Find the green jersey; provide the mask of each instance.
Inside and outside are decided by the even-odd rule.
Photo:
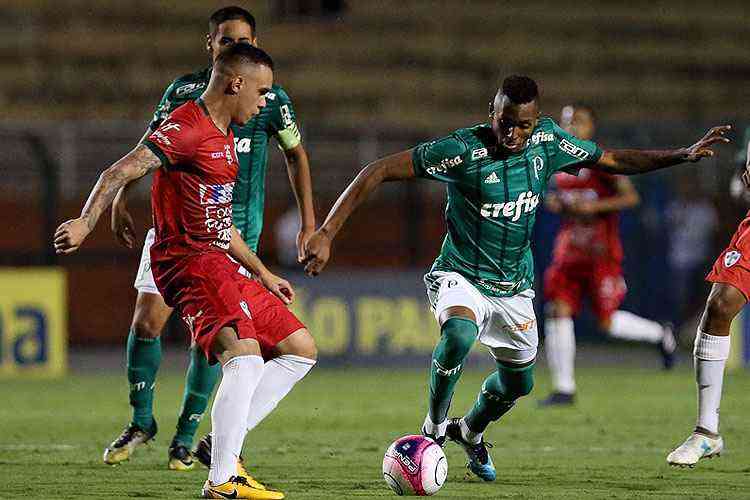
[[[497,147],[497,142],[490,125],[484,124],[457,130],[447,137],[418,145],[413,151],[413,164],[417,176],[447,183],[447,203],[446,210],[447,234],[432,270],[457,272],[467,278],[483,293],[492,296],[511,296],[532,287],[534,278],[530,239],[538,206],[553,174],[561,170],[576,175],[580,167],[597,161],[603,153],[595,143],[578,139],[563,130],[549,118],[541,118],[522,152],[511,154]]]
[[[244,126],[232,125],[239,168],[233,193],[233,222],[252,251],[257,251],[259,240],[263,225],[266,175],[266,169],[268,157],[268,144],[271,137],[275,138],[282,149],[289,150],[299,145],[301,141],[294,110],[290,98],[280,86],[274,85],[266,97],[266,106]],[[176,79],[167,88],[155,112],[150,125],[150,130],[155,130],[173,110],[188,101],[197,99],[205,90],[211,76],[211,67]]]

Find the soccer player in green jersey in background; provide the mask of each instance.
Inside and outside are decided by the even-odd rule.
[[[309,164],[305,150],[302,145],[291,101],[283,89],[274,84],[266,99],[266,107],[243,127],[233,126],[239,169],[233,195],[233,221],[251,250],[256,252],[263,222],[265,183],[269,139],[274,137],[283,150],[291,183],[299,208],[301,227],[297,240],[299,259],[303,257],[304,242],[312,234],[315,225]],[[154,236],[152,228],[147,235],[135,284],[138,293],[127,345],[127,374],[130,385],[130,403],[133,408],[133,417],[120,436],[111,443],[104,452],[104,463],[116,464],[128,459],[137,446],[152,439],[158,431],[152,410],[155,381],[162,355],[160,336],[172,311],[165,303],[156,286],[151,273],[149,252]],[[182,406],[176,431],[169,448],[169,469],[186,471],[195,465],[190,451],[196,431],[221,370],[218,365],[210,366],[199,350],[191,349]],[[238,43],[256,44],[256,26],[254,17],[244,9],[237,7],[224,7],[210,16],[206,48],[213,62],[223,49]],[[168,86],[157,108],[146,135],[155,130],[171,111],[188,101],[197,99],[205,90],[211,75],[210,66],[197,72],[178,78]],[[131,249],[135,243],[135,230],[132,218],[127,211],[127,190],[132,184],[120,192],[113,206],[111,226],[121,243]],[[279,370],[291,375],[288,381],[289,388],[311,368],[316,356],[313,347],[299,351],[299,356],[281,356],[284,366]],[[197,457],[206,464],[210,463],[210,435],[201,440]]]
[[[550,118],[540,117],[537,84],[525,75],[506,78],[490,106],[490,123],[460,129],[441,139],[430,141],[367,165],[334,204],[322,227],[307,241],[307,273],[314,275],[320,272],[329,260],[331,243],[349,216],[382,182],[407,180],[419,177],[447,183],[447,233],[439,256],[425,279],[430,304],[441,327],[441,336],[433,352],[429,382],[429,406],[421,432],[443,445],[446,437],[462,445],[468,457],[468,468],[484,480],[493,481],[497,475],[482,436],[489,423],[496,420],[512,408],[518,398],[531,393],[538,340],[536,320],[532,304],[534,276],[530,240],[538,206],[552,176],[561,171],[575,174],[582,166],[615,174],[638,174],[714,155],[710,147],[717,142],[729,142],[723,136],[730,127],[713,127],[700,141],[689,147],[671,150],[602,150],[593,142],[580,140],[564,131]],[[461,418],[447,419],[450,402],[465,359],[477,338],[489,349],[498,366],[485,380],[474,406]]]

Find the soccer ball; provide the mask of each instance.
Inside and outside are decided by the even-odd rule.
[[[416,496],[427,496],[435,494],[443,485],[446,479],[448,466],[445,455],[441,447],[432,439],[419,435],[409,435],[401,438],[392,443],[386,452],[383,461],[383,476],[386,483],[397,495]]]

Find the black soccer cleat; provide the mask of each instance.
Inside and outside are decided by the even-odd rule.
[[[429,433],[427,433],[425,428],[424,425],[421,429],[421,434],[426,437],[432,439],[437,444],[441,447],[445,447],[444,446],[446,440],[446,436],[444,435],[439,437],[433,434]]]
[[[457,443],[463,448],[467,456],[467,468],[472,472],[485,481],[495,481],[496,477],[496,470],[487,448],[492,448],[492,443],[486,443],[483,439],[478,443],[474,444],[464,440],[461,432],[460,423],[461,418],[451,418],[447,427],[446,434],[447,439]]]
[[[575,394],[571,393],[564,393],[556,391],[552,393],[545,399],[538,402],[538,407],[565,406],[573,406],[575,403]]]
[[[188,448],[181,444],[173,441],[168,450],[168,467],[170,470],[183,471],[189,470],[193,468],[195,464],[193,457]]]
[[[150,429],[144,429],[133,423],[128,424],[122,432],[105,450],[103,456],[104,463],[111,465],[115,465],[128,460],[138,446],[144,444],[153,439],[157,432],[158,428],[155,420],[152,420],[152,425]]]

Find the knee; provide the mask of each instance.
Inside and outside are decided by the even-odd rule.
[[[465,319],[451,318],[442,324],[441,332],[444,356],[454,359],[458,357],[462,359],[469,353],[475,341],[478,330],[475,322]]]
[[[567,318],[571,317],[572,313],[571,308],[565,303],[558,300],[547,303],[545,307],[545,314],[546,318],[554,319],[563,318]]]
[[[293,355],[317,361],[318,355],[317,347],[314,339],[307,329],[301,329],[291,334],[273,348],[273,354],[277,356],[282,355]]]
[[[533,366],[511,370],[501,367],[498,372],[498,388],[502,393],[506,400],[516,400],[531,393],[534,387]]]
[[[160,336],[165,325],[161,319],[152,317],[147,314],[136,314],[132,323],[132,328],[137,338],[146,339],[156,339]]]
[[[709,322],[731,323],[731,322],[741,308],[744,302],[738,300],[736,295],[723,290],[711,295],[707,301],[705,310],[706,318]]]

